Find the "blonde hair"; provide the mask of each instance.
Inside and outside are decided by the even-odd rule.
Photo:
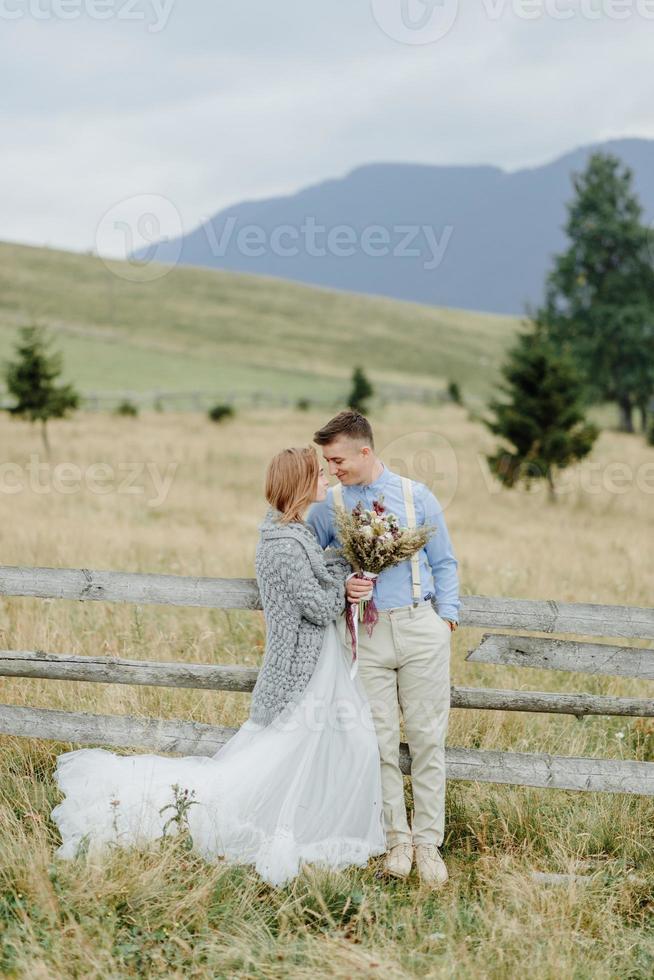
[[[303,520],[302,516],[307,507],[314,501],[317,482],[320,469],[317,453],[313,446],[302,448],[290,448],[282,450],[271,460],[267,468],[265,482],[265,496],[268,502],[283,515],[279,522],[284,524]]]

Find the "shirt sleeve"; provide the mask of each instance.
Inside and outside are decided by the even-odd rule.
[[[323,549],[337,545],[334,535],[332,513],[330,503],[331,494],[328,493],[327,498],[323,501],[313,504],[309,510],[305,520],[313,529]]]
[[[417,485],[422,487],[422,502],[424,518],[424,524],[436,526],[437,531],[431,536],[424,548],[431,568],[434,581],[436,605],[440,616],[458,622],[460,605],[458,575],[458,562],[454,554],[450,538],[441,506],[436,497],[423,485]]]

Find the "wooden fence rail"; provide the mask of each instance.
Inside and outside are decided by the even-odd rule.
[[[654,650],[542,638],[497,634],[485,634],[477,648],[469,653],[467,660],[471,662],[576,672],[581,673],[637,677],[644,680],[654,680]]]
[[[154,390],[90,391],[80,391],[81,408],[95,412],[116,410],[122,403],[128,402],[141,409],[205,412],[214,404],[229,404],[233,406],[250,406],[254,408],[285,408],[297,406],[298,402],[304,402],[314,408],[330,409],[336,411],[343,407],[347,400],[347,389],[338,392],[336,385],[333,394],[318,394],[311,390],[292,396],[283,391],[275,392],[269,389],[243,390],[224,389]],[[374,401],[381,404],[390,402],[431,404],[451,402],[451,396],[447,389],[419,387],[387,383],[377,383]],[[15,399],[0,386],[0,409],[10,409],[15,403]]]
[[[202,578],[93,570],[0,566],[0,595],[39,598],[196,606],[225,609],[256,610],[262,608],[255,581],[247,579]],[[100,715],[0,704],[0,734],[106,746],[137,747],[172,753],[212,755],[233,735],[235,730],[186,721]],[[448,747],[446,757],[449,778],[550,788],[654,795],[654,762],[578,758]],[[0,676],[251,692],[258,670],[231,665],[143,661],[44,652],[0,650]],[[528,630],[537,633],[654,640],[654,608],[473,596],[462,598],[460,627]],[[654,650],[555,638],[484,633],[478,646],[469,652],[467,661],[628,676],[654,680]],[[451,687],[451,707],[465,709],[540,712],[577,716],[596,715],[654,717],[654,699],[504,689]],[[406,745],[401,748],[402,769],[409,773],[410,761]]]
[[[243,579],[175,576],[160,574],[36,567],[0,566],[0,595],[190,606],[232,609],[261,609],[261,603],[255,579]],[[460,625],[468,627],[509,628],[548,633],[567,633],[597,636],[654,639],[654,608],[644,607],[557,602],[553,600],[533,600],[469,595],[462,597]]]
[[[99,715],[19,706],[0,706],[0,733],[82,744],[131,748],[136,746],[154,751],[190,755],[213,755],[237,730],[188,721],[156,719],[141,719],[128,716]],[[448,779],[584,791],[597,791],[654,796],[654,764],[634,761],[565,757],[531,753],[517,753],[449,747],[445,750]],[[407,745],[401,744],[400,763],[404,774],[410,774],[410,759]]]
[[[94,657],[26,651],[0,650],[0,676],[37,678],[104,683],[243,692],[252,692],[259,671],[254,668],[196,663],[141,661],[107,657]],[[572,716],[602,715],[654,717],[654,699],[603,696],[590,694],[551,693],[451,686],[451,707],[459,708],[567,714]]]

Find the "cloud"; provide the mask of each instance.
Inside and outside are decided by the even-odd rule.
[[[175,203],[187,231],[209,215],[237,201],[292,192],[308,184],[339,176],[360,164],[381,160],[445,163],[493,163],[509,169],[537,164],[579,145],[622,135],[654,137],[654,115],[650,66],[654,22],[632,15],[629,20],[587,19],[577,2],[575,17],[564,22],[548,16],[526,21],[513,0],[498,19],[489,15],[491,0],[466,1],[452,30],[439,42],[423,46],[398,43],[379,30],[368,5],[336,0],[320,9],[299,0],[255,1],[227,6],[206,0],[183,5],[177,0],[164,31],[149,33],[149,21],[26,19],[4,23],[0,50],[5,98],[2,118],[4,147],[0,160],[1,239],[81,249],[93,247],[101,216],[119,201],[138,194],[161,194]]]

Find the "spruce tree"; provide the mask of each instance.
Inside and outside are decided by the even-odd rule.
[[[372,385],[364,373],[362,367],[356,367],[353,372],[352,379],[352,386],[348,400],[348,407],[365,415],[367,411],[367,401],[375,393]]]
[[[570,241],[568,250],[555,258],[554,267],[547,279],[544,306],[534,314],[534,319],[546,328],[553,342],[569,348],[587,382],[590,400],[615,402],[619,407],[621,429],[633,431],[632,410],[639,406],[644,421],[645,406],[654,392],[654,258],[650,249],[649,232],[642,222],[642,210],[632,187],[632,172],[613,155],[598,153],[591,155],[584,173],[572,175],[576,196],[569,205],[566,231]]]
[[[534,480],[543,479],[547,481],[550,500],[555,501],[555,473],[584,457],[591,451],[599,429],[584,418],[585,385],[570,354],[556,349],[539,325],[532,325],[530,329],[520,334],[502,369],[505,382],[500,385],[500,391],[506,395],[506,400],[493,399],[488,406],[496,418],[482,420],[491,432],[508,442],[511,448],[500,448],[493,454],[486,457],[492,473],[508,488],[522,482],[529,488]]]
[[[9,392],[16,400],[16,404],[8,409],[11,414],[27,419],[32,423],[41,422],[42,441],[47,455],[50,451],[46,425],[49,419],[63,417],[70,411],[78,407],[79,395],[70,384],[55,385],[55,381],[59,377],[62,367],[62,357],[60,353],[50,351],[42,329],[34,326],[20,328],[18,342],[15,349],[16,360],[5,363],[4,370],[5,382]]]

